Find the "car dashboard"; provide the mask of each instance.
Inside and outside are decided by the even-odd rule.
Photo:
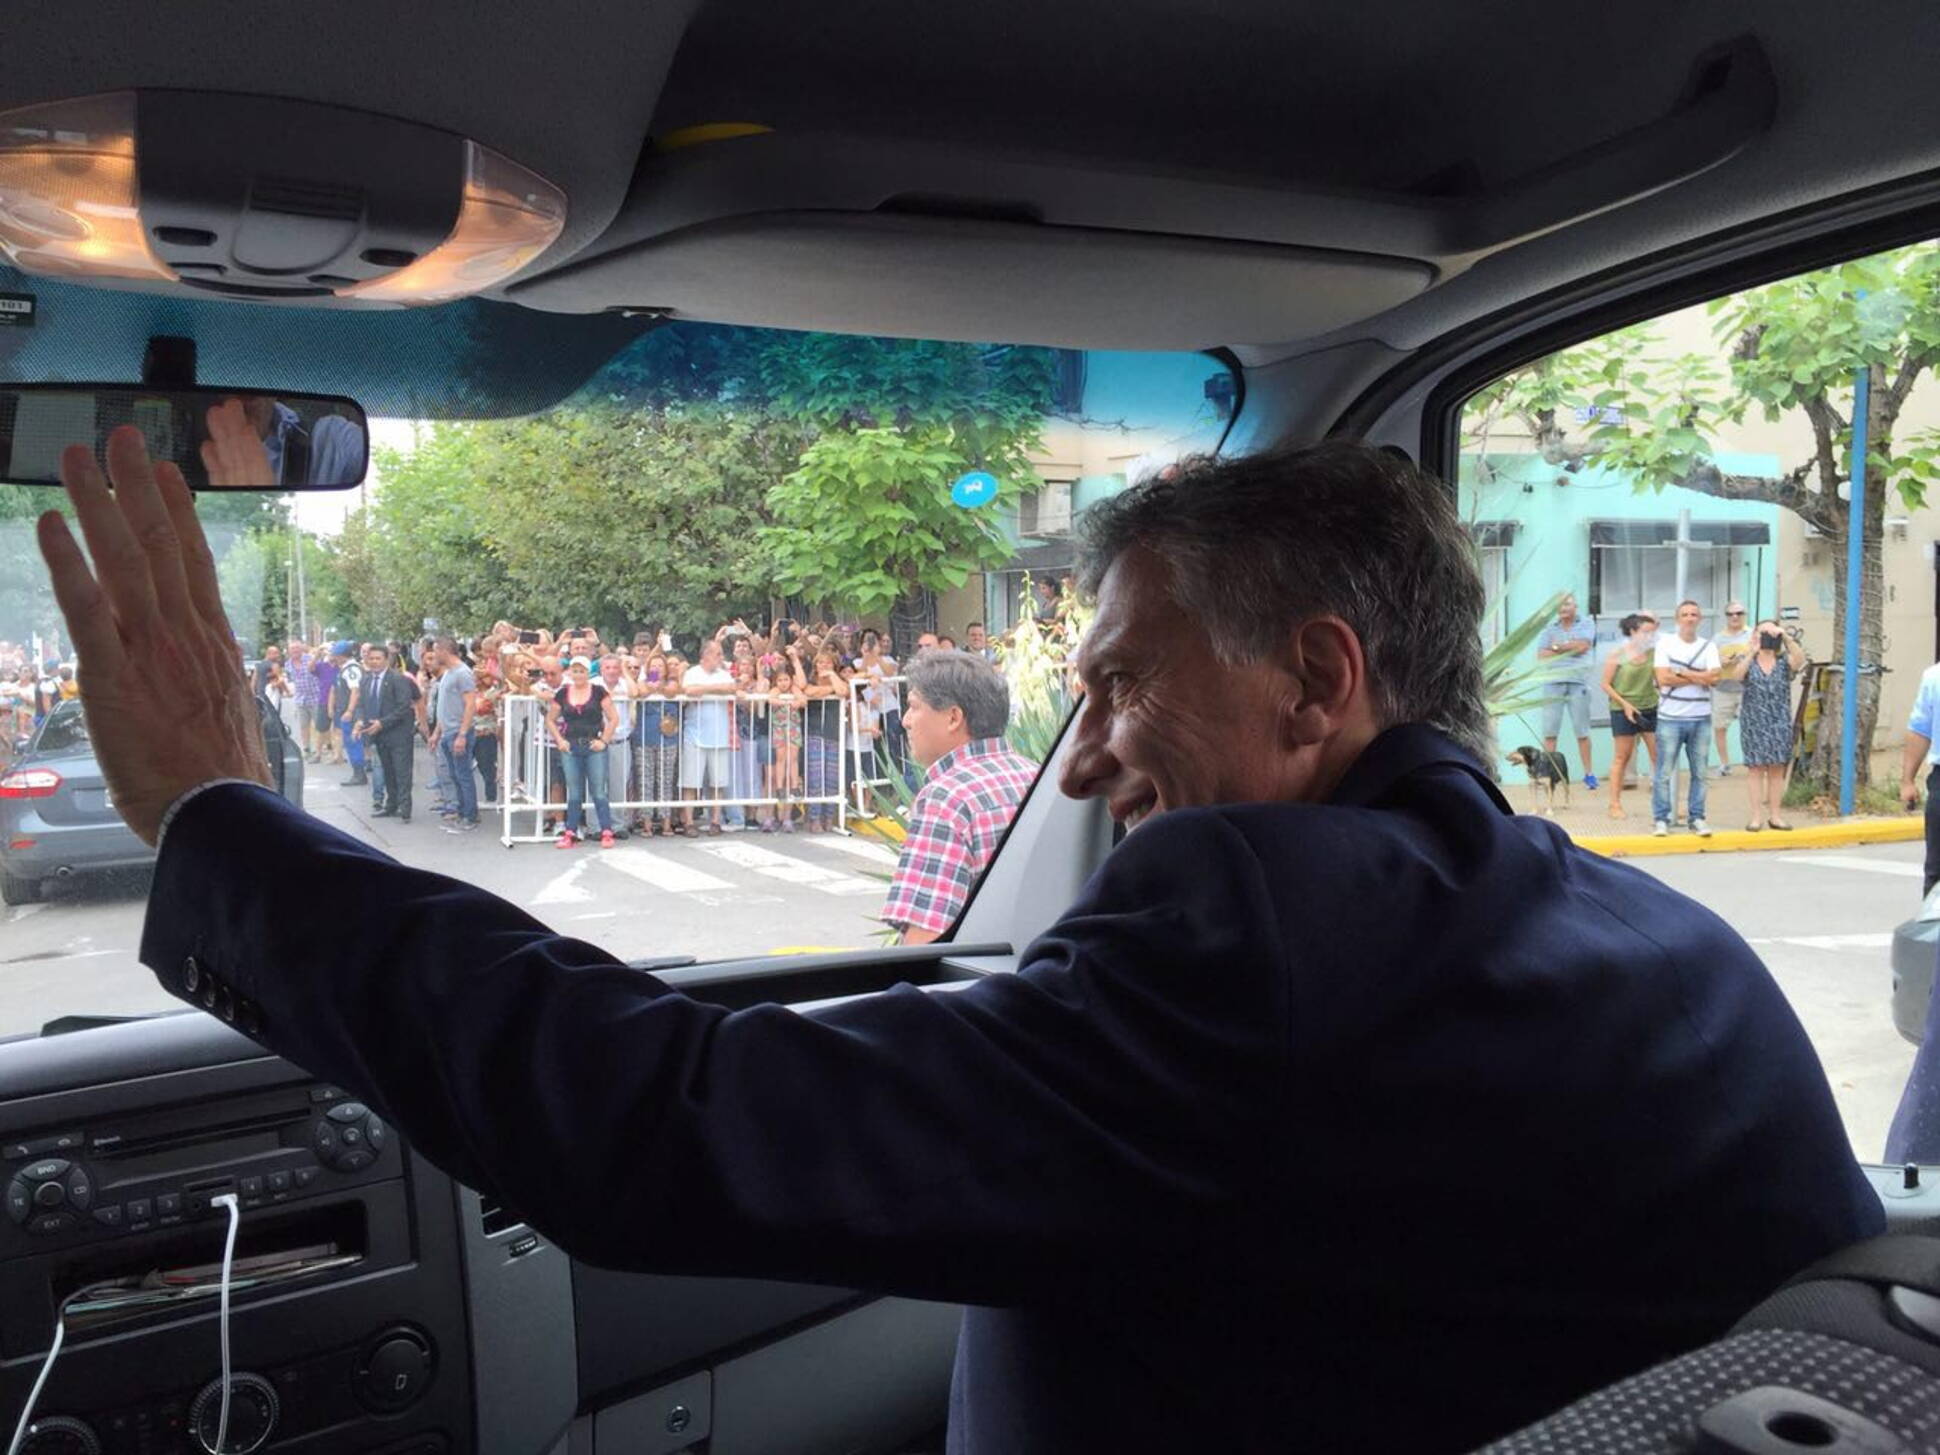
[[[942,1426],[959,1311],[954,1307],[801,1284],[617,1272],[590,1266],[428,1163],[348,1089],[320,1082],[212,1017],[191,1011],[7,1044],[0,1070],[0,1182],[9,1201],[0,1225],[0,1406],[8,1435],[44,1363],[64,1308],[63,1344],[36,1405],[30,1455],[206,1455],[216,1444],[221,1378],[217,1293],[231,1192],[240,1206],[231,1285],[232,1400],[226,1452],[501,1452],[505,1455],[912,1449]],[[906,963],[858,953],[666,972],[690,993],[728,1003],[781,998],[801,1008],[903,979],[937,988],[970,981],[1002,962],[1001,945],[953,955],[940,945]]]

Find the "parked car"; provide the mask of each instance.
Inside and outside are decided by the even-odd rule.
[[[15,906],[39,901],[49,881],[152,864],[155,851],[139,839],[116,812],[92,750],[80,701],[67,699],[56,706],[28,741],[25,749],[0,777],[0,902]],[[304,766],[300,747],[289,735],[277,710],[259,697],[266,752],[277,791],[294,804],[303,803]]]
[[[1940,885],[1936,885],[1917,915],[1895,927],[1891,949],[1892,985],[1892,1010],[1895,1027],[1904,1038],[1917,1045],[1923,1042],[1936,969],[1936,958],[1940,956]]]

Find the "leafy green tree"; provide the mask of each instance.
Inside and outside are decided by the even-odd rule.
[[[1049,350],[808,335],[776,335],[754,365],[755,388],[778,411],[820,430],[796,469],[768,494],[775,525],[765,533],[781,589],[870,611],[894,610],[900,626],[933,626],[933,593],[962,585],[971,572],[1001,566],[1011,554],[992,509],[964,510],[949,499],[950,482],[969,470],[986,470],[999,481],[999,505],[1037,481],[1029,461],[1054,398],[1056,354]]]
[[[1657,491],[1673,484],[1721,499],[1764,501],[1790,510],[1825,538],[1834,562],[1834,640],[1843,651],[1847,593],[1848,513],[1855,375],[1863,368],[1868,376],[1867,457],[1863,474],[1858,741],[1872,744],[1878,715],[1882,637],[1882,524],[1892,499],[1917,509],[1940,474],[1940,432],[1924,430],[1900,437],[1901,413],[1915,385],[1940,362],[1940,247],[1927,243],[1810,273],[1718,300],[1709,306],[1718,352],[1669,354],[1652,326],[1633,328],[1536,362],[1473,397],[1465,417],[1466,442],[1486,480],[1491,439],[1507,419],[1518,421],[1547,463],[1566,466],[1590,462],[1629,476],[1638,489]],[[1769,421],[1796,414],[1810,427],[1811,451],[1774,476],[1735,474],[1717,465],[1719,434],[1757,410]],[[1810,776],[1828,785],[1836,775],[1843,677],[1836,675]],[[1861,784],[1870,780],[1870,753],[1855,755]],[[1593,427],[1575,424],[1578,409],[1592,410]]]

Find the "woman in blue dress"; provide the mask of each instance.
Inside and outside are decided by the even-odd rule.
[[[1754,833],[1766,827],[1787,832],[1792,826],[1779,817],[1793,742],[1791,686],[1806,664],[1805,654],[1774,620],[1761,621],[1754,633],[1755,650],[1740,658],[1730,674],[1745,684],[1739,723],[1742,755],[1749,777],[1750,816],[1746,828]]]

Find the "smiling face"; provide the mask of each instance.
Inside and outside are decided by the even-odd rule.
[[[1079,651],[1085,696],[1061,778],[1062,791],[1073,798],[1104,797],[1115,820],[1134,825],[1153,812],[1220,803],[1298,800],[1316,794],[1311,754],[1289,747],[1281,725],[1289,690],[1298,688],[1284,667],[1268,664],[1230,667],[1218,660],[1206,631],[1174,603],[1166,564],[1140,547],[1118,556],[1100,583],[1096,618]]]
[[[1686,642],[1695,640],[1698,625],[1702,615],[1701,608],[1694,602],[1687,601],[1677,608],[1678,635]]]

